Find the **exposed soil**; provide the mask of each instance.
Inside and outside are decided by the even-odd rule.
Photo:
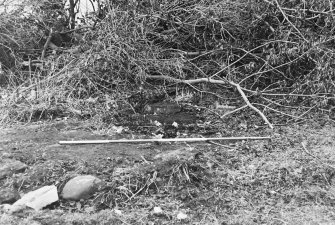
[[[39,125],[33,125],[20,127],[19,129],[15,128],[3,129],[0,134],[3,137],[0,143],[1,148],[6,149],[12,149],[17,154],[35,154],[39,152],[44,154],[43,157],[46,160],[54,160],[58,159],[63,160],[67,160],[71,159],[80,160],[91,162],[109,157],[114,158],[122,157],[124,158],[139,159],[140,155],[149,156],[155,152],[153,148],[146,148],[142,146],[130,144],[89,145],[59,145],[58,142],[64,140],[93,140],[114,138],[103,135],[97,135],[87,129],[84,124],[67,122],[57,122],[59,123],[48,125],[43,124]]]
[[[13,215],[3,214],[0,224],[335,224],[334,208],[335,204],[335,195],[333,183],[335,175],[335,129],[333,124],[325,123],[322,127],[318,123],[314,123],[283,127],[277,127],[272,133],[272,142],[260,141],[228,143],[224,146],[206,143],[131,144],[83,145],[70,146],[57,144],[61,140],[82,140],[124,138],[131,138],[131,134],[109,136],[96,134],[87,123],[74,121],[61,121],[50,123],[40,123],[0,129],[0,152],[2,156],[16,159],[29,165],[29,169],[23,174],[17,174],[10,178],[0,181],[3,187],[13,187],[24,193],[45,185],[55,184],[60,189],[68,179],[76,174],[92,174],[107,182],[107,188],[88,200],[79,202],[71,202],[63,200],[40,212],[26,211]],[[179,154],[177,158],[165,160],[156,157],[168,152]],[[163,208],[163,214],[153,214],[153,208],[157,206]],[[176,218],[179,212],[187,213],[188,218],[183,220]],[[264,132],[260,130],[259,137]]]

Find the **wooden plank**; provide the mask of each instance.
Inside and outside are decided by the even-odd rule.
[[[106,140],[88,140],[66,141],[59,141],[59,144],[64,145],[72,145],[91,144],[102,144],[123,143],[138,143],[159,142],[196,142],[217,141],[231,141],[252,140],[269,140],[272,138],[268,136],[266,137],[231,137],[209,138],[178,138],[156,139],[128,139]]]

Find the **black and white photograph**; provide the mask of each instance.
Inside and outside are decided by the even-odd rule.
[[[179,224],[200,225],[335,225],[335,127],[335,0],[0,0],[0,225],[175,225]]]

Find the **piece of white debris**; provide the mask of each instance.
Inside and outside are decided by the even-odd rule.
[[[156,134],[158,135],[154,134],[153,133],[154,138],[158,139],[162,139],[163,138],[163,134]]]
[[[115,214],[120,215],[122,215],[122,211],[117,209],[114,209]]]
[[[173,122],[172,125],[173,126],[176,128],[178,128],[178,123],[177,122]]]
[[[184,213],[183,212],[179,212],[177,216],[177,219],[184,220],[182,219],[187,219],[188,216]]]
[[[57,187],[54,185],[50,185],[52,186],[45,186],[38,189],[34,191],[29,192],[22,196],[22,198],[18,200],[12,205],[9,208],[8,206],[6,211],[8,211],[11,213],[17,212],[23,209],[27,206],[36,210],[36,211],[40,210],[44,207],[49,205],[59,200],[57,191]]]
[[[159,127],[163,125],[158,121],[155,121],[153,122],[155,126]]]
[[[155,214],[160,214],[164,211],[160,208],[162,207],[154,207],[153,212]]]
[[[121,134],[124,129],[122,126],[112,126],[112,128],[111,129],[115,132],[119,134]]]

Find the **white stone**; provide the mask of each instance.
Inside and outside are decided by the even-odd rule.
[[[159,214],[163,213],[163,209],[162,211],[161,207],[154,207],[153,212],[155,214]]]
[[[182,219],[187,219],[188,216],[184,213],[183,212],[179,212],[177,216],[177,219],[184,220]]]
[[[59,200],[57,191],[57,187],[53,185],[49,186],[45,186],[34,191],[29,192],[22,197],[22,198],[15,202],[12,206],[14,210],[15,211],[23,206],[23,207],[27,206],[37,211],[42,209],[42,208],[55,202]]]

